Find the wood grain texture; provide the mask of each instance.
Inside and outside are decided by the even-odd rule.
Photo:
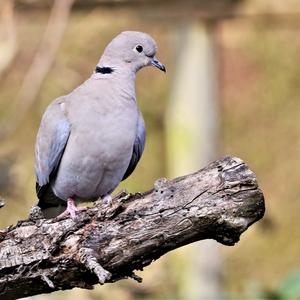
[[[115,198],[113,206],[109,208],[100,202],[86,211],[79,213],[75,221],[68,219],[40,219],[39,212],[36,208],[32,210],[28,220],[21,221],[16,225],[0,231],[0,299],[11,299],[77,287],[89,288],[98,283],[112,282],[123,278],[132,277],[137,280],[142,280],[134,274],[134,270],[140,270],[169,251],[190,243],[205,239],[213,239],[225,245],[233,245],[238,241],[240,236],[249,226],[264,216],[264,197],[257,184],[255,175],[240,158],[226,157],[211,164],[198,172],[171,180],[160,179],[155,182],[154,189],[142,194],[124,194]]]

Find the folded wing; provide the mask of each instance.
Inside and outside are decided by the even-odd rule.
[[[129,177],[132,173],[136,167],[142,155],[144,149],[145,143],[146,134],[144,121],[141,112],[139,115],[137,126],[137,132],[133,148],[132,156],[128,167],[122,179],[122,181]]]
[[[40,127],[38,132],[35,150],[35,159],[36,182],[37,182],[36,187],[38,198],[43,197],[43,192],[47,187],[51,178],[55,173],[58,167],[70,134],[70,124],[64,112],[64,104],[62,99],[58,99],[49,106],[43,116]]]

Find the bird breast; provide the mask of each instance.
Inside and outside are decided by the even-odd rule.
[[[99,197],[111,192],[120,182],[129,164],[131,158],[133,146],[136,134],[136,130],[138,115],[138,110],[135,101],[115,101],[111,104],[109,100],[100,102],[92,101],[80,106],[80,110],[72,109],[73,114],[68,116],[71,123],[71,133],[64,153],[60,164],[56,178],[52,185],[54,191],[57,196],[63,199],[73,197],[79,201],[91,201],[95,200]]]

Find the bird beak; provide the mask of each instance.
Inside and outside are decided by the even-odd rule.
[[[151,60],[150,64],[155,67],[156,67],[161,70],[161,71],[166,72],[166,69],[164,65],[155,57]]]

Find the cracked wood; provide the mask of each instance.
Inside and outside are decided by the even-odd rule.
[[[68,218],[46,220],[40,218],[37,208],[32,209],[28,220],[20,221],[16,225],[0,231],[0,299],[11,299],[77,287],[89,288],[98,283],[112,282],[129,277],[141,282],[141,278],[134,274],[134,270],[140,270],[169,251],[190,243],[205,239],[213,239],[225,245],[233,245],[238,241],[240,236],[249,226],[264,216],[264,197],[257,184],[255,175],[240,158],[226,157],[211,164],[198,172],[171,180],[163,179],[156,180],[154,189],[145,193],[132,195],[124,193],[115,198],[112,207],[108,207],[99,201],[96,205],[78,214],[75,221]]]

